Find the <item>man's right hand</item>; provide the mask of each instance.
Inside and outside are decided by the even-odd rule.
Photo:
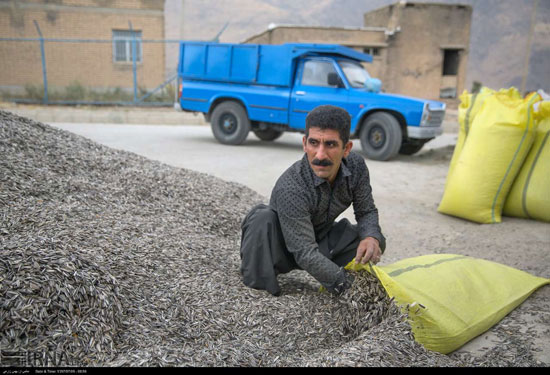
[[[380,261],[381,253],[382,253],[379,245],[379,241],[373,237],[367,237],[360,242],[358,246],[356,255],[355,262],[365,264],[370,261],[374,264],[378,263]]]

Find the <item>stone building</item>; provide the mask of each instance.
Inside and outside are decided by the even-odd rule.
[[[48,89],[63,88],[75,83],[87,88],[99,90],[118,88],[129,90],[133,87],[132,38],[136,37],[137,85],[141,88],[154,88],[164,81],[164,43],[145,43],[146,40],[164,40],[164,1],[142,0],[0,0],[0,91],[14,93],[21,92],[26,85],[43,85],[43,66],[38,29],[46,40],[44,50]]]
[[[309,27],[289,25],[272,25],[264,32],[246,39],[243,43],[277,44],[294,42],[315,43],[331,43],[344,45],[373,55],[373,63],[365,65],[371,76],[381,79],[384,91],[433,99],[446,98],[456,98],[464,88],[469,47],[472,10],[470,5],[407,2],[402,1],[395,4],[380,8],[364,14],[364,27],[357,28],[337,27]]]

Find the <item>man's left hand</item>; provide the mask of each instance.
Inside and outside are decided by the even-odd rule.
[[[372,237],[367,237],[360,242],[357,251],[356,255],[355,262],[365,264],[370,261],[374,264],[379,263],[381,255],[381,251],[378,240]]]

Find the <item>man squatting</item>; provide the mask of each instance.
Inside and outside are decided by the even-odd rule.
[[[275,185],[268,205],[260,204],[253,207],[243,220],[240,255],[241,259],[241,272],[244,284],[251,288],[265,290],[277,297],[281,291],[276,276],[299,268],[306,271],[331,293],[338,295],[352,285],[354,277],[343,268],[355,257],[356,262],[376,264],[385,250],[386,242],[379,225],[378,211],[374,203],[368,169],[362,156],[351,152],[352,144],[350,137],[351,118],[346,110],[328,104],[313,109],[306,118],[306,127],[303,139],[304,156],[281,175]],[[336,218],[352,204],[357,224],[353,225],[345,218],[335,223]]]

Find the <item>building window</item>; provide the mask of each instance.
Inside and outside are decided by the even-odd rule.
[[[119,30],[113,30],[112,34],[113,44],[113,62],[133,62],[132,40],[135,38],[136,54],[136,62],[142,62],[142,43],[141,39],[142,35],[141,31]]]
[[[442,75],[447,76],[453,76],[458,74],[459,58],[459,51],[461,50],[455,49],[444,49],[443,68]]]
[[[380,56],[380,48],[378,47],[364,47],[363,50],[364,53],[369,54],[372,56]]]

